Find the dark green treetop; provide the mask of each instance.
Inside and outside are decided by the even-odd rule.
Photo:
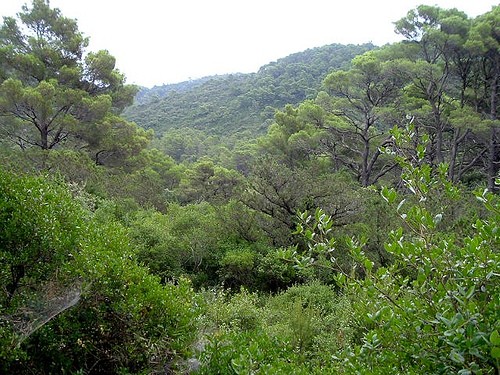
[[[31,7],[24,5],[17,18],[5,17],[0,28],[0,128],[4,137],[10,139],[24,149],[32,147],[48,150],[59,147],[63,144],[77,148],[88,147],[89,140],[98,136],[94,129],[100,127],[102,123],[122,123],[113,118],[131,103],[137,88],[125,84],[125,76],[115,68],[115,58],[106,50],[85,53],[89,41],[78,29],[76,20],[65,18],[57,8],[52,9],[48,0],[33,0]]]

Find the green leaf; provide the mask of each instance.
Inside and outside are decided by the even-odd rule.
[[[423,284],[425,281],[427,276],[426,275],[424,270],[422,269],[420,269],[416,280],[418,284]]]
[[[467,299],[471,299],[471,298],[474,294],[475,290],[475,286],[473,285],[472,285],[467,292],[465,296]]]
[[[305,238],[310,241],[313,239],[314,233],[309,229],[307,229],[304,234]]]
[[[462,363],[464,362],[464,358],[462,354],[454,350],[452,350],[450,354],[450,359],[455,362],[458,363]]]
[[[384,186],[381,191],[381,195],[384,200],[385,200],[390,204],[394,203],[395,199],[396,199],[397,195],[396,191],[393,189],[388,189],[388,188]]]
[[[500,347],[496,346],[491,349],[491,356],[495,359],[500,359]]]
[[[491,333],[490,338],[490,342],[491,344],[496,346],[500,346],[500,335],[498,331],[496,330],[495,330]]]
[[[374,264],[373,263],[373,262],[368,259],[365,259],[364,261],[364,265],[367,270],[370,271],[372,270]]]

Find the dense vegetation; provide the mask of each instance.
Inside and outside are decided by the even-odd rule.
[[[275,111],[287,104],[296,105],[306,99],[311,99],[315,97],[323,79],[330,71],[347,66],[353,57],[375,47],[371,44],[346,46],[337,44],[311,49],[285,57],[262,67],[257,73],[247,74],[236,74],[207,77],[177,84],[158,86],[149,89],[143,88],[138,94],[136,103],[125,110],[124,115],[145,129],[153,129],[159,136],[171,129],[192,128],[204,131],[209,134],[229,136],[246,132],[253,137],[266,132],[266,120],[271,120]]]
[[[74,22],[44,0],[35,0],[14,18],[5,18],[0,28],[0,307],[0,372],[12,374],[78,373],[329,374],[498,374],[500,370],[500,214],[499,187],[500,7],[472,19],[460,11],[420,5],[394,24],[405,41],[382,47],[332,45],[295,54],[265,66],[256,74],[213,77],[144,91],[126,84],[108,51],[87,52],[88,43]]]

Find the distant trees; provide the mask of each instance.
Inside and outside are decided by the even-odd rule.
[[[480,56],[479,60],[479,64],[476,68],[476,72],[478,71],[480,87],[476,87],[479,91],[480,95],[474,98],[480,100],[474,102],[480,104],[478,109],[482,114],[487,114],[488,124],[490,128],[490,134],[488,148],[488,188],[492,191],[496,189],[495,180],[500,169],[500,141],[498,131],[500,125],[498,116],[500,104],[500,35],[499,31],[500,15],[500,7],[496,6],[489,12],[478,17],[472,27],[470,33],[470,38],[465,44]]]
[[[188,83],[144,89],[139,93],[140,97],[137,103],[125,110],[126,117],[147,129],[154,129],[159,136],[174,129],[183,129],[188,128],[203,131],[210,136],[215,135],[225,138],[233,138],[236,133],[238,139],[248,140],[265,133],[269,123],[265,120],[271,120],[275,110],[283,107],[287,104],[298,105],[302,100],[314,98],[324,77],[333,70],[348,66],[352,58],[361,53],[376,47],[371,44],[355,45],[334,44],[311,49],[279,59],[262,67],[257,73],[247,74],[236,74],[208,77]]]

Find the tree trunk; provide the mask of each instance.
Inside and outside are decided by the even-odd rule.
[[[49,148],[48,135],[49,131],[49,127],[46,125],[42,125],[37,129],[39,129],[40,135],[40,144],[39,146],[44,150],[48,150]]]
[[[370,170],[369,164],[370,142],[368,135],[368,130],[371,124],[367,124],[365,131],[362,138],[363,140],[362,161],[361,170],[360,182],[363,187],[369,186]]]
[[[7,305],[10,305],[11,301],[15,294],[18,288],[21,280],[25,275],[25,270],[24,265],[11,265],[10,269],[11,275],[11,282],[6,285],[5,288],[7,292]]]
[[[458,127],[453,130],[453,138],[451,146],[450,155],[449,167],[448,172],[448,179],[453,182],[457,182],[460,178],[460,173],[457,173],[457,162],[459,146],[465,139],[469,133],[469,129],[465,130],[464,134],[461,134],[461,131]]]
[[[494,192],[497,190],[495,182],[497,175],[498,168],[497,167],[497,140],[496,142],[497,134],[497,130],[494,124],[491,129],[491,134],[489,142],[488,151],[488,183],[487,187],[490,192]]]

